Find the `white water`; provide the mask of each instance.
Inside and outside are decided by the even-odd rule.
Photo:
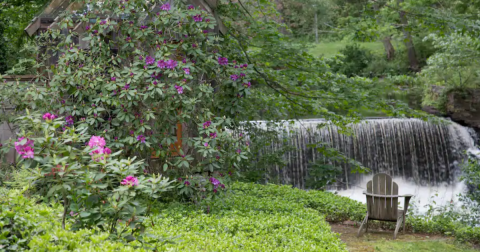
[[[455,207],[459,207],[461,206],[458,199],[458,195],[466,193],[467,187],[463,182],[458,182],[448,185],[447,183],[436,186],[421,186],[406,180],[400,177],[394,177],[393,180],[398,184],[399,190],[399,195],[410,194],[414,195],[410,202],[414,204],[416,209],[421,213],[425,213],[429,208],[429,206],[437,207],[453,205]],[[364,175],[362,181],[355,186],[347,190],[336,191],[338,195],[344,196],[361,202],[366,204],[366,198],[363,192],[366,188],[366,183],[372,179],[372,175]],[[403,207],[403,198],[399,201],[401,209]]]

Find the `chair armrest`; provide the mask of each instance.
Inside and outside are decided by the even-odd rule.
[[[365,194],[367,196],[377,197],[388,198],[396,198],[401,197],[410,198],[414,196],[410,194],[402,195],[384,195],[368,193],[369,192],[364,191],[363,194]]]

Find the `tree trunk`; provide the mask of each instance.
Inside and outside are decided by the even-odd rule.
[[[411,70],[416,72],[419,71],[419,67],[418,62],[412,37],[408,30],[406,29],[408,25],[408,22],[405,11],[400,10],[399,12],[400,19],[402,30],[404,37],[404,41],[407,49],[410,67]],[[397,0],[397,7],[400,9],[400,4],[404,2],[404,0]]]
[[[395,50],[391,42],[391,36],[387,36],[382,40],[385,50],[387,56],[387,60],[391,60],[394,59],[395,55]]]

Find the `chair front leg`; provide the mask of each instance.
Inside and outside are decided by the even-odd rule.
[[[405,197],[404,205],[403,220],[403,234],[405,234],[406,218],[406,214],[409,206],[409,202],[411,198],[412,197]]]

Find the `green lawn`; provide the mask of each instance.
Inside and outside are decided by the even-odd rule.
[[[348,44],[352,44],[354,42],[338,41],[336,42],[320,42],[313,48],[309,51],[315,56],[319,56],[324,55],[322,56],[330,57],[335,55]],[[363,47],[364,47],[371,50],[376,53],[383,53],[384,48],[381,42],[356,42],[359,44]]]

